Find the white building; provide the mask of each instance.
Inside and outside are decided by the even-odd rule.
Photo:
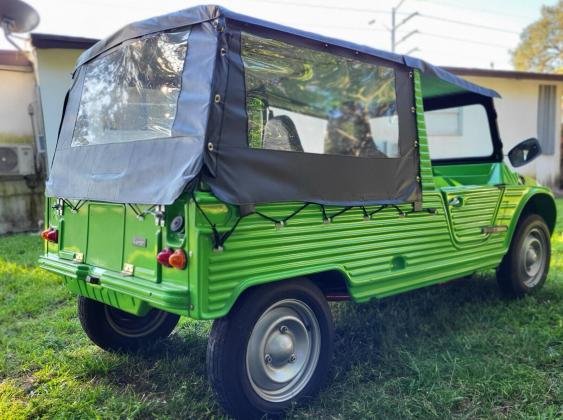
[[[0,211],[0,234],[38,229],[39,220],[43,218],[43,187],[41,179],[37,177],[37,167],[34,134],[33,114],[36,106],[35,97],[35,81],[32,64],[23,52],[8,50],[0,50]]]
[[[522,140],[532,137],[537,137],[542,146],[543,154],[533,162],[518,169],[520,173],[534,177],[541,183],[561,189],[562,174],[562,156],[561,149],[563,145],[562,135],[563,75],[513,71],[460,68],[448,68],[446,69],[473,82],[496,90],[503,97],[495,100],[499,130],[504,147],[505,154],[514,146]]]
[[[43,113],[44,131],[46,139],[48,162],[51,163],[55,147],[65,96],[72,79],[72,74],[78,56],[86,49],[93,45],[97,40],[93,39],[45,34],[31,33],[32,55],[36,70],[36,77],[39,89]]]

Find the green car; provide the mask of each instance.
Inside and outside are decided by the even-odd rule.
[[[318,392],[330,367],[334,331],[328,301],[351,300],[360,303],[467,276],[479,270],[496,269],[501,290],[517,297],[537,291],[546,280],[550,259],[550,239],[557,213],[551,191],[518,174],[505,163],[493,101],[499,95],[416,58],[381,51],[243,16],[216,6],[200,6],[129,25],[81,54],[67,98],[47,187],[45,250],[40,266],[63,276],[66,286],[78,296],[78,314],[84,330],[94,343],[107,351],[134,351],[158,344],[174,330],[180,316],[213,321],[207,352],[208,376],[219,402],[230,415],[243,418],[282,413],[295,402]],[[506,154],[513,168],[527,163],[542,153],[537,139],[527,139]]]

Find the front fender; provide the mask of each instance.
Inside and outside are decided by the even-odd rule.
[[[551,235],[554,232],[557,218],[557,211],[554,197],[552,192],[548,189],[544,187],[530,187],[521,199],[515,211],[508,229],[506,246],[508,247],[510,244],[519,222],[523,217],[529,214],[538,214],[545,220]]]

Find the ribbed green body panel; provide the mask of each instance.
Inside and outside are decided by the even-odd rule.
[[[254,215],[243,219],[222,252],[212,251],[208,230],[203,219],[197,217],[198,252],[206,255],[205,269],[200,275],[200,308],[196,308],[196,317],[211,318],[225,314],[238,294],[247,287],[272,281],[331,270],[341,271],[346,278],[352,298],[359,301],[374,297],[381,297],[469,274],[479,269],[496,267],[507,249],[507,233],[481,234],[481,227],[490,225],[492,220],[473,219],[473,209],[457,219],[463,220],[461,234],[471,239],[468,244],[457,244],[455,229],[451,229],[444,201],[439,192],[427,192],[425,196],[425,206],[437,209],[435,215],[424,211],[409,214],[403,217],[394,209],[388,208],[374,215],[372,220],[364,220],[360,209],[353,209],[337,217],[330,224],[323,223],[320,209],[313,205],[294,217],[283,228],[276,228],[274,223]],[[258,211],[280,219],[292,213],[300,203],[259,206]],[[210,203],[213,199],[209,194],[199,194],[199,200]],[[509,202],[503,203],[503,210],[512,207]],[[409,211],[411,206],[403,206],[403,211]],[[493,204],[496,211],[498,201]],[[491,206],[488,199],[486,208]]]

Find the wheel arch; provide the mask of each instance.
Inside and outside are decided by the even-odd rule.
[[[521,205],[511,224],[510,231],[510,241],[512,241],[513,236],[520,221],[524,217],[530,214],[536,214],[542,217],[545,221],[551,234],[554,232],[556,223],[557,211],[555,201],[552,195],[542,192],[534,192],[528,196],[526,200]]]
[[[335,268],[331,268],[313,272],[301,274],[289,275],[283,278],[259,281],[249,281],[241,283],[237,289],[233,291],[233,296],[221,311],[221,314],[213,314],[212,318],[216,318],[226,316],[243,296],[256,288],[276,283],[287,281],[303,279],[307,279],[317,286],[329,301],[338,301],[351,299],[350,294],[350,280],[348,274],[341,269]]]

